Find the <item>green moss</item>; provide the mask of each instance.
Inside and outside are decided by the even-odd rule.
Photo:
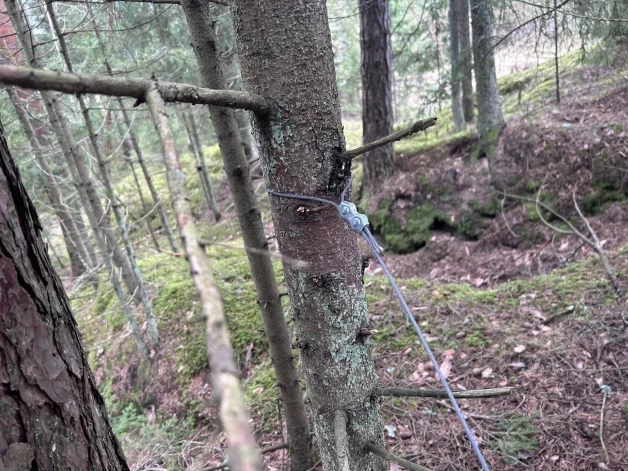
[[[476,200],[472,200],[468,203],[470,208],[475,212],[481,216],[489,218],[493,218],[497,216],[501,211],[501,202],[499,197],[495,193],[489,201],[483,204]]]
[[[626,195],[623,191],[619,190],[615,184],[608,182],[602,182],[597,184],[596,183],[594,190],[583,198],[580,203],[581,207],[585,214],[590,215],[594,215],[599,213],[610,203],[626,201]]]
[[[519,458],[522,453],[528,455],[532,456],[539,450],[539,445],[536,437],[539,432],[538,428],[534,425],[533,420],[538,417],[538,414],[533,414],[531,418],[521,415],[514,415],[508,419],[502,420],[499,424],[500,436],[495,445],[506,463],[510,465],[514,465],[519,462]]]
[[[458,232],[473,240],[478,240],[487,224],[484,219],[476,213],[471,211],[462,211],[456,224],[456,228]]]

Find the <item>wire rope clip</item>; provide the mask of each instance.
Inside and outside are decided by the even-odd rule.
[[[360,233],[364,230],[365,227],[369,225],[368,219],[366,215],[358,212],[355,204],[347,201],[342,201],[337,207],[339,214],[341,218],[349,223],[351,230]]]

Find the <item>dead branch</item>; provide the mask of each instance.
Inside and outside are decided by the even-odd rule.
[[[411,462],[407,460],[392,454],[382,449],[371,443],[367,443],[366,447],[368,451],[388,461],[393,462],[409,470],[414,471],[433,471],[428,468],[422,466]]]
[[[446,391],[419,389],[389,388],[376,388],[373,395],[380,396],[405,397],[415,397],[448,398]],[[455,398],[465,398],[469,399],[476,398],[485,398],[502,396],[511,394],[513,387],[505,387],[503,388],[498,388],[474,390],[462,390],[452,391]]]
[[[77,94],[98,94],[111,96],[136,98],[139,102],[143,102],[148,88],[153,81],[145,79],[114,77],[106,75],[83,75],[7,65],[0,65],[0,83],[38,90],[53,90],[66,93]],[[245,109],[264,115],[270,111],[270,105],[264,97],[246,92],[226,90],[214,90],[186,84],[158,81],[156,85],[164,101],[182,103],[203,104]]]
[[[334,430],[336,442],[337,466],[338,471],[350,471],[348,446],[347,427],[348,417],[346,411],[342,410],[335,412],[334,423]]]
[[[180,168],[179,156],[175,146],[174,137],[166,111],[165,104],[156,85],[150,83],[145,97],[161,141],[169,188],[172,195],[172,203],[181,240],[186,253],[192,277],[201,302],[202,312],[206,320],[206,344],[219,417],[227,438],[229,453],[229,460],[233,469],[262,470],[261,459],[249,425],[249,418],[243,396],[239,378],[239,370],[235,362],[226,320],[221,301],[221,297],[215,282],[208,257],[200,245],[197,228],[191,213],[190,201],[185,185],[185,180]]]
[[[433,117],[426,120],[419,120],[407,128],[389,135],[358,148],[351,150],[345,152],[345,155],[352,159],[360,155],[376,148],[405,138],[413,134],[426,129],[436,124],[437,118]]]
[[[504,196],[523,201],[534,203],[538,216],[544,225],[558,233],[577,236],[583,242],[590,246],[600,257],[604,269],[615,292],[617,298],[621,297],[622,291],[621,286],[611,266],[606,253],[596,233],[582,212],[577,202],[575,189],[572,196],[575,208],[591,237],[587,237],[584,233],[575,227],[568,219],[540,200],[541,187],[537,193],[537,197],[534,199],[523,196],[500,192]],[[564,223],[569,229],[559,228],[547,221],[539,208],[543,208]]]

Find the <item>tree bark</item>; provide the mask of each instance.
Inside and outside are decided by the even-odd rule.
[[[6,91],[8,95],[32,149],[36,161],[41,170],[51,204],[60,222],[64,239],[70,260],[73,276],[79,276],[91,268],[91,259],[81,238],[80,233],[65,203],[60,189],[43,153],[42,148],[35,133],[30,120],[20,101],[18,94],[12,87],[7,87]]]
[[[164,103],[156,86],[151,86],[147,92],[146,99],[161,141],[169,186],[179,232],[206,320],[207,349],[213,384],[220,420],[226,434],[229,454],[229,467],[236,471],[262,471],[261,460],[253,436],[249,427],[249,420],[240,385],[239,372],[234,359],[226,319],[224,315],[220,294],[214,281],[209,259],[200,244],[196,226],[191,211],[190,200],[185,187],[185,182]]]
[[[377,380],[370,352],[370,339],[360,335],[360,330],[368,326],[367,308],[361,274],[361,263],[356,238],[334,208],[304,202],[271,197],[271,208],[276,235],[282,254],[308,263],[295,265],[284,259],[283,266],[293,309],[297,338],[306,375],[308,393],[324,470],[337,470],[333,414],[339,409],[349,411],[349,459],[352,469],[378,471],[387,470],[387,465],[382,459],[367,452],[365,446],[370,441],[383,446],[383,429],[378,401],[370,396]],[[350,173],[350,159],[342,155],[345,147],[326,6],[323,0],[280,2],[273,0],[239,0],[232,4],[244,84],[247,90],[262,94],[275,103],[281,111],[271,117],[256,116],[253,122],[268,188],[278,191],[338,199]]]
[[[454,126],[454,131],[458,132],[465,128],[465,119],[463,109],[461,93],[461,81],[460,77],[461,67],[460,50],[459,23],[456,8],[456,4],[457,0],[450,0],[448,15],[450,31],[450,51],[451,73],[451,90],[452,110]]]
[[[456,4],[459,26],[460,64],[459,75],[461,79],[462,95],[462,105],[466,124],[471,124],[474,119],[473,79],[473,66],[472,51],[470,35],[469,0],[453,0]]]
[[[363,143],[368,143],[393,133],[392,91],[392,57],[390,23],[389,4],[388,0],[381,1],[359,0],[360,20],[360,31],[362,83],[362,99]],[[364,180],[365,188],[369,191],[373,191],[388,177],[393,174],[394,152],[392,143],[370,151],[364,155]]]
[[[2,134],[0,140],[0,279],[0,467],[7,470],[55,469],[128,471],[122,451],[111,429],[102,397],[98,391],[80,340],[80,335],[60,280],[54,271],[41,240],[41,228],[33,205],[20,181],[20,176]]]
[[[291,464],[293,471],[303,471],[309,469],[312,465],[308,422],[292,351],[290,338],[285,320],[262,220],[251,181],[248,161],[244,152],[233,110],[209,106],[209,110],[222,155],[228,181],[232,194],[255,286],[269,344],[270,352],[286,414],[286,424],[291,453]],[[181,4],[186,15],[193,47],[196,55],[204,86],[224,90],[227,86],[224,76],[208,4],[203,0],[182,0]]]
[[[477,91],[478,117],[477,125],[480,139],[479,145],[480,155],[485,155],[491,160],[495,145],[504,125],[496,77],[493,44],[493,0],[470,0],[473,38],[474,65]]]
[[[102,180],[106,195],[110,202],[126,252],[128,259],[124,259],[125,263],[121,265],[123,278],[132,276],[139,292],[139,297],[144,307],[144,311],[146,315],[149,333],[153,343],[157,343],[159,338],[157,324],[143,279],[137,261],[135,252],[126,225],[126,221],[121,211],[119,201],[115,195],[107,166],[99,145],[97,136],[83,95],[77,93],[77,97],[93,152],[99,167]],[[55,34],[59,43],[61,53],[69,72],[74,72],[64,35],[58,23],[52,1],[46,0],[47,11]],[[117,243],[113,237],[111,228],[108,224],[103,226],[103,231],[107,238],[109,246],[116,250]],[[136,295],[135,291],[130,291],[131,298],[135,299]],[[131,274],[124,272],[131,269]]]

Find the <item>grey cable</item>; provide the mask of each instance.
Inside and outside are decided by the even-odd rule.
[[[467,422],[439,365],[413,314],[407,304],[400,290],[382,257],[383,253],[369,229],[368,224],[365,224],[359,231],[354,229],[355,232],[359,232],[364,238],[377,259],[392,287],[401,305],[419,338],[420,342],[433,365],[458,418],[461,423],[473,450],[480,463],[481,467],[483,471],[491,471]],[[329,200],[317,197],[277,192],[273,190],[267,189],[268,193],[275,196],[293,199],[307,200],[319,202],[333,206],[340,211],[340,205]],[[345,197],[352,182],[351,176],[341,196],[341,204],[345,202]]]

